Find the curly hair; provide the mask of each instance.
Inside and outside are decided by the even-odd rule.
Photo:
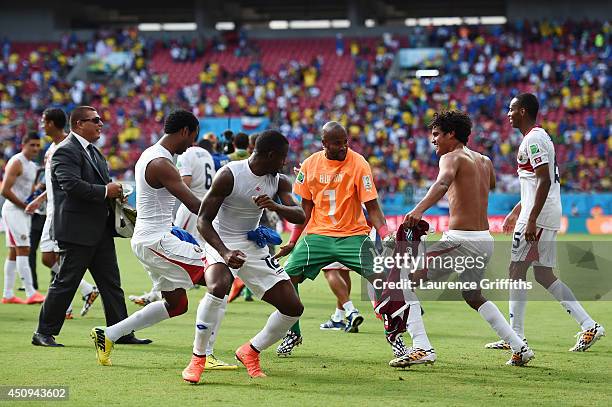
[[[436,127],[440,128],[443,133],[455,132],[455,138],[463,144],[467,144],[472,126],[472,121],[467,113],[457,110],[452,110],[448,111],[444,111],[439,113],[435,113],[432,120],[429,124],[429,129]]]
[[[182,109],[178,109],[171,112],[166,119],[164,125],[164,132],[167,134],[172,134],[178,132],[183,128],[187,127],[190,132],[194,131],[198,128],[199,124],[198,119],[190,112],[186,110]]]

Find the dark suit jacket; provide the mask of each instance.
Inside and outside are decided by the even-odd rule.
[[[106,161],[102,154],[97,151],[98,168],[72,132],[66,139],[59,144],[52,157],[51,168],[54,199],[54,213],[53,234],[55,240],[87,246],[94,246],[99,242],[106,228],[114,226],[114,216],[109,206],[109,200],[105,199],[106,190],[105,186],[110,180]]]

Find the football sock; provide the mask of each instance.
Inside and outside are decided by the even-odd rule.
[[[289,330],[296,334],[297,336],[301,336],[301,331],[299,321],[299,319],[295,321],[295,322],[290,328]],[[294,282],[294,287],[299,298],[299,284],[295,283]]]
[[[519,289],[511,288],[509,291],[509,318],[511,327],[521,338],[525,338],[524,331],[524,325],[525,313],[527,302],[527,289]]]
[[[334,314],[332,315],[331,320],[334,322],[339,322],[343,321],[344,317],[344,310],[342,309],[336,309]]]
[[[432,346],[428,338],[423,322],[420,303],[418,302],[411,302],[409,305],[409,314],[407,322],[407,330],[411,337],[413,342],[413,347],[428,350],[432,348]]]
[[[547,289],[555,299],[557,299],[569,314],[573,317],[583,330],[594,328],[595,322],[588,314],[577,300],[569,287],[559,279],[558,279],[550,285]]]
[[[206,356],[210,355],[214,353],[214,344],[220,328],[221,322],[225,313],[227,306],[229,296],[227,295],[223,298],[223,303],[219,309],[218,321],[209,339],[208,344],[206,350]]]
[[[147,305],[140,310],[134,313],[116,324],[106,328],[106,337],[113,342],[133,331],[137,331],[146,328],[164,320],[170,318],[165,305],[165,301],[158,301]]]
[[[299,321],[299,319],[295,322],[296,323],[292,325],[289,330],[296,334],[297,336],[301,336],[301,331]]]
[[[81,295],[84,297],[89,294],[93,291],[93,286],[84,279],[82,279],[79,285],[79,288],[81,292]]]
[[[263,329],[254,337],[250,340],[252,347],[261,352],[281,339],[289,328],[300,318],[296,316],[289,316],[282,314],[277,310],[272,313]]]
[[[73,309],[72,308],[72,302],[68,307],[67,311],[66,309],[66,314],[68,314],[72,313]]]
[[[33,286],[31,270],[29,264],[29,260],[28,256],[16,256],[16,268],[19,273],[26,292],[26,296],[29,298],[36,293],[36,291]]]
[[[207,348],[213,331],[217,328],[223,316],[220,311],[224,311],[225,298],[218,298],[209,293],[208,292],[199,303],[196,316],[195,330],[195,334],[193,346],[193,355],[202,356],[206,355]]]
[[[343,304],[343,308],[345,311],[345,315],[347,316],[351,314],[352,312],[356,311],[356,309],[353,304],[352,301],[347,301],[347,302]]]
[[[3,298],[11,298],[14,296],[14,292],[13,292],[15,280],[16,272],[16,261],[12,260],[8,260],[7,258],[4,265],[4,285]]]
[[[501,339],[509,344],[513,352],[519,352],[524,345],[523,341],[513,330],[495,304],[490,301],[487,301],[479,307],[478,311],[481,315],[489,324]]]

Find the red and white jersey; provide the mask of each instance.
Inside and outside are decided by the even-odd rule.
[[[525,136],[520,145],[517,158],[521,195],[521,211],[517,223],[527,223],[531,211],[535,202],[537,183],[535,169],[541,165],[548,164],[551,186],[545,203],[535,224],[542,229],[559,230],[561,218],[561,205],[559,176],[553,142],[545,130],[540,127],[534,127]]]

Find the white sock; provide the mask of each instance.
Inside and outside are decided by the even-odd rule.
[[[81,292],[81,295],[84,297],[91,293],[93,290],[93,286],[84,279],[82,279],[79,285],[79,288]]]
[[[8,260],[7,258],[4,265],[4,286],[3,297],[8,299],[14,297],[14,292],[13,292],[15,280],[16,272],[15,274],[16,268],[16,261],[12,260]]]
[[[567,312],[573,317],[583,330],[594,328],[595,322],[588,314],[577,300],[569,287],[559,279],[558,279],[550,285],[547,289],[555,299],[557,299]]]
[[[407,330],[412,339],[414,348],[419,348],[425,350],[433,349],[426,333],[421,313],[421,307],[419,302],[411,302],[409,305],[409,314],[407,322]]]
[[[16,268],[19,273],[26,292],[26,296],[29,298],[36,293],[36,291],[33,286],[31,270],[29,264],[29,260],[28,256],[16,256]]]
[[[157,301],[149,304],[116,324],[106,328],[106,337],[114,342],[125,335],[129,334],[133,331],[137,331],[143,329],[170,318],[165,305],[165,301]]]
[[[223,317],[220,312],[224,303],[224,299],[216,297],[209,293],[208,292],[199,303],[196,316],[195,331],[195,336],[193,346],[193,354],[200,356],[205,355],[210,339],[215,328],[220,322],[220,316]]]
[[[300,317],[289,316],[282,314],[277,310],[272,313],[263,329],[251,339],[251,345],[260,352],[264,350],[283,338],[286,333],[289,329]]]
[[[517,289],[511,288],[509,291],[509,318],[511,327],[521,338],[525,338],[524,329],[525,312],[527,303],[527,289]]]
[[[73,309],[72,308],[72,303],[70,303],[70,306],[69,304],[67,311],[66,309],[66,314],[72,313]]]
[[[524,342],[522,340],[513,330],[495,304],[490,301],[487,301],[479,307],[478,311],[481,315],[489,324],[501,339],[510,344],[511,349],[515,352],[518,352],[524,346]]]
[[[331,320],[334,322],[339,322],[343,321],[344,317],[344,310],[342,309],[336,309],[334,314],[331,316]]]
[[[228,301],[228,295],[226,295],[223,300],[223,303],[219,309],[218,321],[209,339],[208,344],[206,350],[206,356],[210,355],[214,353],[214,344],[216,340],[217,335],[227,307]]]
[[[347,316],[351,314],[352,312],[356,310],[356,309],[353,304],[350,300],[343,304],[343,308],[345,312],[345,316]]]
[[[163,299],[162,294],[161,296],[161,291],[154,291],[152,290],[148,295],[149,301],[153,302],[154,301],[158,301]]]

